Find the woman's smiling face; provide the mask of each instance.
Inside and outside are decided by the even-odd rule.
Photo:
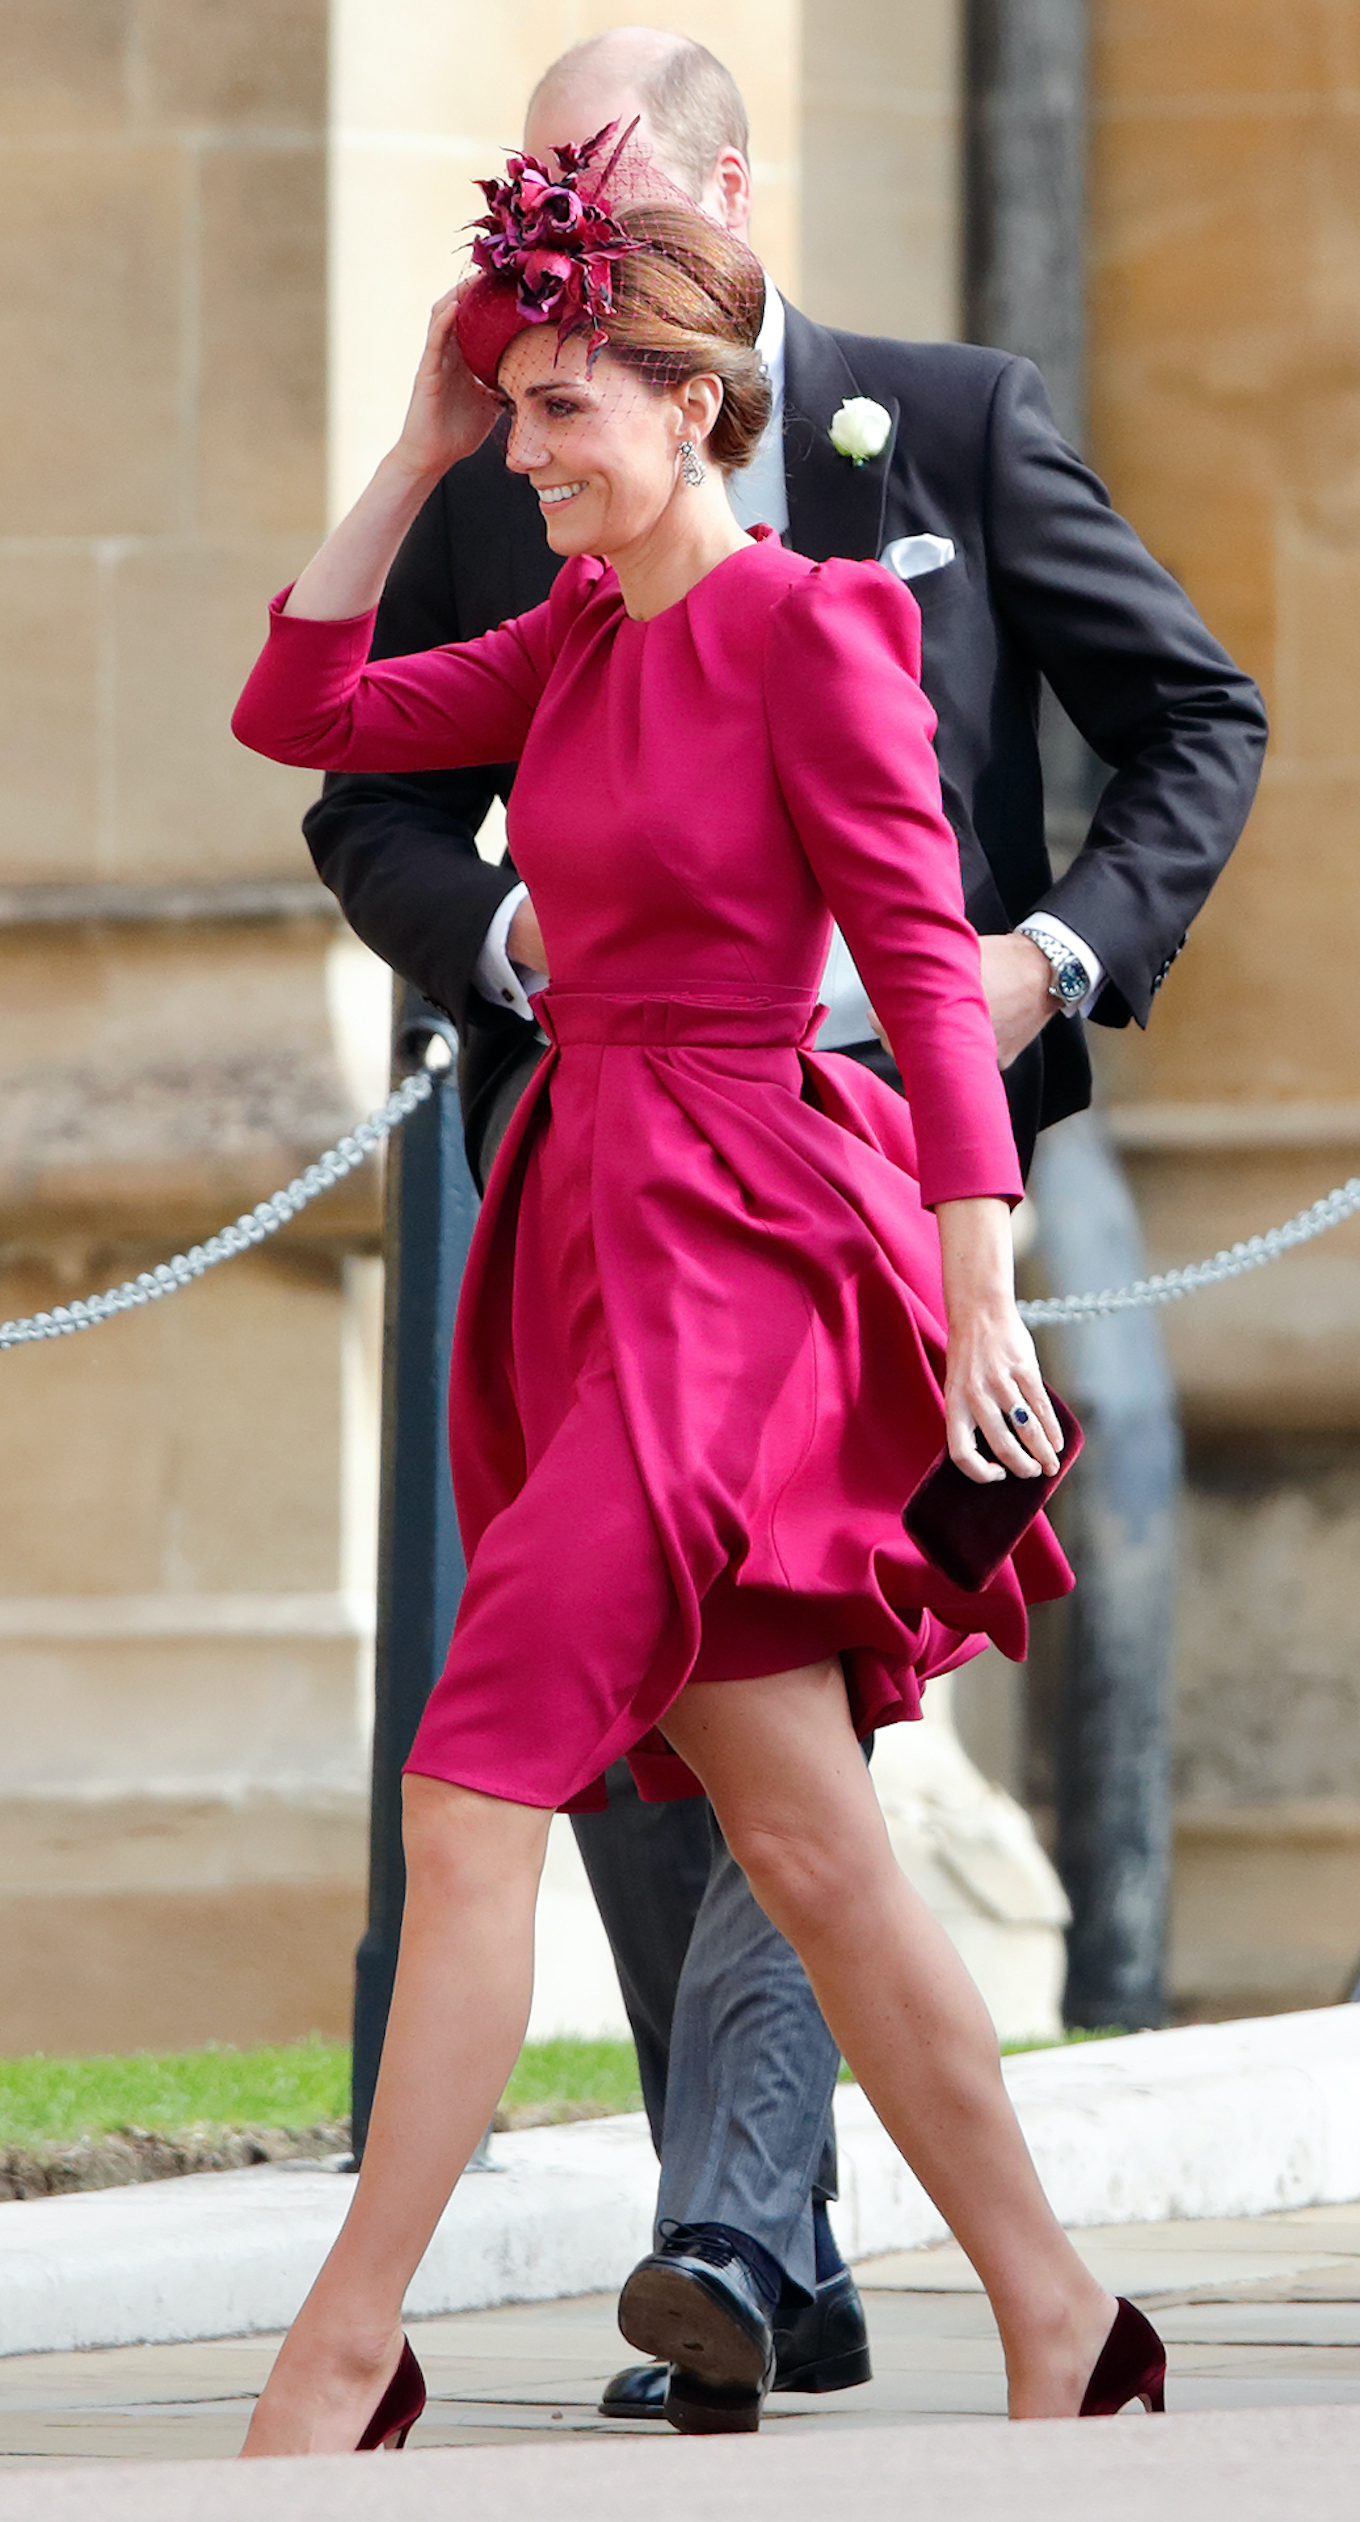
[[[685,388],[653,390],[641,376],[602,350],[590,365],[583,335],[560,342],[555,325],[527,327],[509,345],[500,364],[497,388],[512,418],[505,458],[510,469],[527,475],[537,492],[551,548],[564,557],[583,553],[607,556],[634,544],[655,525],[678,488],[680,443],[687,430],[681,403]]]

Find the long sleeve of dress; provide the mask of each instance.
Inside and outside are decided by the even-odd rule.
[[[906,590],[876,565],[832,560],[791,591],[776,608],[765,657],[766,707],[780,788],[821,891],[850,946],[903,1074],[916,1127],[923,1198],[930,1205],[970,1195],[1019,1199],[1022,1183],[982,985],[977,938],[965,916],[957,843],[943,813],[933,744],[934,714],[920,684],[919,614]]]
[[[599,569],[598,564],[578,563],[563,571],[549,601],[473,640],[374,663],[369,660],[376,610],[342,621],[319,621],[284,613],[287,589],[271,603],[269,636],[232,715],[233,731],[242,743],[274,760],[307,768],[352,771],[415,771],[517,760],[557,651],[564,625]]]

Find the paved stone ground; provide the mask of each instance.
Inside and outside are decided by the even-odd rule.
[[[1075,2239],[1103,2281],[1149,2308],[1171,2349],[1169,2404],[1180,2412],[1360,2404],[1360,2209],[1360,2204],[1250,2219],[1099,2230]],[[223,2460],[234,2454],[277,2342],[259,2338],[11,2358],[0,2362],[0,2510],[9,2501],[4,2481],[64,2464]],[[650,2440],[659,2461],[678,2448],[668,2427],[603,2422],[594,2410],[600,2384],[626,2357],[615,2326],[613,2297],[592,2298],[454,2316],[413,2324],[411,2335],[431,2388],[431,2404],[412,2441],[411,2451],[633,2435]],[[858,2271],[869,2314],[877,2378],[864,2388],[820,2399],[783,2394],[769,2401],[763,2434],[780,2440],[1003,2415],[1002,2360],[988,2309],[962,2254],[947,2246],[865,2262]]]

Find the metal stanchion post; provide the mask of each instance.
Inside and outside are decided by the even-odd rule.
[[[1059,1518],[1077,1578],[1054,1744],[1058,1869],[1072,1907],[1063,2020],[1074,2028],[1156,2028],[1165,2021],[1165,1944],[1171,1858],[1170,1725],[1177,1519],[1182,1464],[1175,1392],[1155,1312],[1134,1309],[1058,1331],[1059,1381],[1085,1425],[1086,1445]],[[1075,1115],[1041,1140],[1033,1177],[1041,1250],[1054,1287],[1121,1282],[1144,1267],[1136,1209],[1098,1114]]]
[[[356,1956],[353,2065],[353,2142],[356,2159],[363,2153],[391,1994],[404,1897],[399,1778],[427,1699],[443,1663],[465,1575],[447,1464],[447,1400],[449,1353],[456,1301],[478,1203],[464,1155],[454,1064],[456,1040],[448,1019],[409,988],[399,998],[394,1035],[394,1064],[403,1073],[423,1060],[437,1075],[436,1090],[389,1145],[384,1214],[385,1279],[378,1594],[368,1922]]]

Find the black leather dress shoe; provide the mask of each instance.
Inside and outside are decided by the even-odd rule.
[[[757,2430],[765,2396],[775,2375],[772,2320],[745,2263],[725,2239],[690,2228],[680,2227],[627,2278],[620,2300],[618,2318],[622,2334],[632,2344],[671,2367],[664,2402],[664,2417],[681,2432],[711,2433]]]
[[[670,2377],[670,2366],[658,2363],[627,2367],[614,2375],[604,2387],[598,2409],[600,2416],[622,2419],[663,2419],[665,2415],[665,2400]]]
[[[774,2328],[776,2366],[771,2388],[819,2394],[852,2387],[872,2378],[864,2311],[850,2272],[843,2268],[819,2285],[809,2303],[776,2313]],[[668,2367],[661,2363],[624,2369],[607,2384],[598,2407],[600,2415],[634,2419],[662,2419],[669,2414],[667,2403],[672,2378]],[[705,2402],[682,2384],[676,2410],[684,2402],[689,2420],[681,2431],[720,2430],[694,2422],[709,2413]],[[757,2399],[753,2417],[758,2427],[763,2391]],[[752,2430],[748,2392],[746,2422],[740,2430]]]
[[[808,2303],[776,2311],[774,2329],[776,2368],[772,2389],[818,2394],[836,2391],[869,2381],[873,2377],[863,2305],[849,2269],[844,2266],[818,2286]]]

